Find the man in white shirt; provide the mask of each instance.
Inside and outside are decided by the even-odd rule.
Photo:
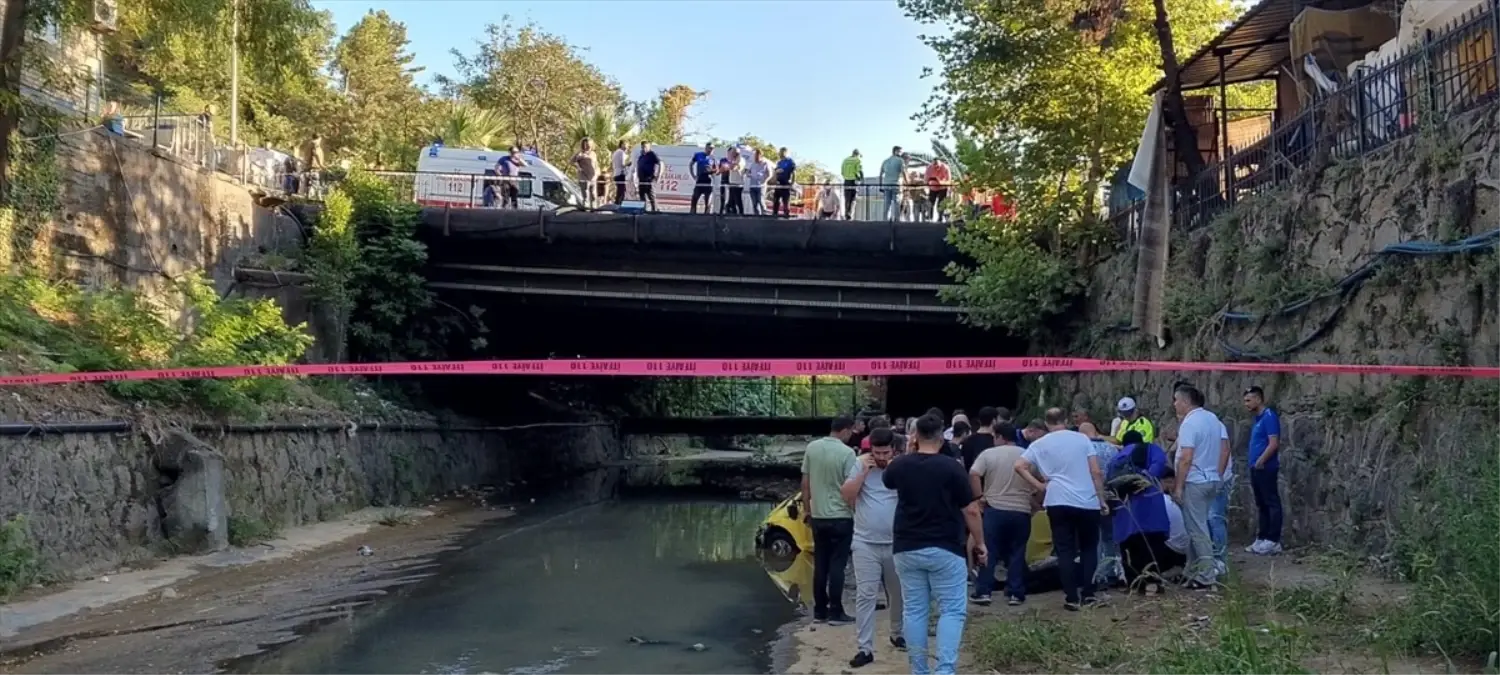
[[[1050,522],[1065,598],[1064,609],[1076,612],[1082,605],[1097,605],[1094,577],[1097,570],[1100,518],[1110,512],[1105,497],[1102,469],[1093,451],[1093,442],[1084,434],[1066,429],[1068,416],[1061,408],[1053,408],[1046,411],[1044,418],[1049,433],[1031,444],[1014,464],[1016,472],[1036,490],[1044,494],[1043,504]],[[1038,478],[1036,472],[1046,477],[1045,481]]]
[[[1223,428],[1217,416],[1203,408],[1204,395],[1192,385],[1183,385],[1173,392],[1173,406],[1180,418],[1176,472],[1178,480],[1173,497],[1182,508],[1191,544],[1188,588],[1201,589],[1212,587],[1217,581],[1215,553],[1208,523],[1211,509],[1221,484],[1221,463]]]
[[[764,215],[763,192],[771,172],[771,163],[763,155],[759,148],[754,150],[752,159],[746,164],[745,185],[752,208],[752,214],[758,216]]]
[[[623,203],[626,193],[626,184],[628,169],[633,163],[627,148],[626,140],[619,140],[616,149],[611,156],[611,166],[615,191],[613,203],[618,206]]]
[[[842,209],[842,201],[836,187],[830,184],[822,188],[818,196],[818,212],[817,219],[821,220],[838,219]]]

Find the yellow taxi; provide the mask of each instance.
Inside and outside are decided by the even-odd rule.
[[[799,492],[784,500],[769,514],[757,530],[756,546],[771,557],[792,563],[786,571],[772,576],[784,576],[786,572],[800,571],[810,575],[810,555],[813,550],[813,540],[810,526],[803,519],[805,508]],[[1049,521],[1045,511],[1037,511],[1033,516],[1031,534],[1027,544],[1026,559],[1029,568],[1027,584],[1029,592],[1043,592],[1060,586]],[[997,568],[997,575],[1003,580],[1002,568]],[[794,590],[802,584],[786,584]],[[808,564],[809,570],[800,570],[804,563]]]

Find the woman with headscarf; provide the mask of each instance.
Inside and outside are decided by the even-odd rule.
[[[1170,558],[1167,543],[1171,528],[1160,480],[1167,469],[1166,454],[1158,445],[1144,442],[1139,432],[1132,431],[1123,436],[1123,447],[1109,463],[1107,488],[1118,501],[1112,520],[1114,541],[1118,542],[1127,583],[1131,589],[1147,593],[1160,590],[1161,574],[1167,569],[1165,562]],[[1147,576],[1149,581],[1137,587],[1137,578]]]

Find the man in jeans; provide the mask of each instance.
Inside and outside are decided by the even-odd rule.
[[[1006,421],[993,427],[994,446],[984,450],[974,459],[970,472],[971,489],[977,494],[982,494],[984,502],[982,519],[985,545],[990,555],[979,576],[971,600],[980,605],[989,605],[996,580],[995,575],[997,563],[1004,561],[1007,575],[1005,593],[1008,605],[1017,606],[1025,602],[1027,565],[1026,554],[1033,516],[1033,488],[1015,472],[1015,465],[1024,451],[1014,443],[1015,427]],[[981,409],[979,415],[983,420],[991,409]]]
[[[1257,540],[1246,550],[1259,555],[1273,555],[1282,552],[1281,540],[1283,515],[1278,486],[1280,425],[1278,412],[1266,406],[1264,392],[1259,386],[1252,386],[1246,390],[1242,401],[1254,418],[1249,444],[1249,457],[1252,489],[1257,509]]]
[[[845,626],[854,620],[844,612],[843,599],[846,567],[849,563],[854,526],[852,506],[841,490],[847,478],[858,466],[854,451],[847,444],[853,430],[854,420],[842,414],[833,420],[830,435],[808,443],[802,465],[802,499],[810,520],[814,543],[814,617],[816,621]]]
[[[1210,535],[1215,549],[1216,574],[1222,576],[1227,573],[1227,558],[1228,538],[1227,521],[1228,503],[1232,495],[1235,479],[1232,462],[1232,449],[1226,425],[1220,420],[1221,437],[1219,466],[1221,479],[1220,488],[1210,509],[1209,522]]]
[[[965,597],[968,575],[965,540],[969,536],[980,542],[974,551],[981,565],[987,561],[978,506],[961,463],[941,453],[944,444],[942,418],[928,415],[916,421],[917,450],[896,458],[882,475],[885,486],[897,491],[898,500],[893,530],[893,551],[903,597],[903,631],[908,647],[912,675],[925,675],[931,671],[927,656],[930,604],[935,601],[939,611],[936,633],[936,673],[954,674],[968,609]]]
[[[1031,444],[1014,464],[1016,472],[1037,491],[1044,494],[1043,504],[1049,519],[1064,592],[1064,609],[1076,612],[1080,607],[1098,604],[1094,579],[1097,568],[1100,519],[1109,512],[1105,494],[1102,470],[1088,435],[1065,428],[1069,418],[1061,408],[1051,408],[1043,416],[1048,433]],[[1038,478],[1036,472],[1046,477],[1045,481]]]
[[[884,215],[887,221],[894,222],[900,218],[902,204],[901,188],[905,178],[905,169],[906,163],[900,145],[892,148],[892,155],[885,159],[880,166],[879,177],[881,191],[884,198]]]
[[[846,500],[855,503],[852,555],[856,586],[857,653],[850,661],[850,667],[858,668],[874,662],[875,615],[882,584],[890,603],[890,642],[898,651],[907,648],[903,637],[901,591],[892,551],[894,521],[897,504],[897,493],[883,484],[884,471],[897,453],[894,447],[895,436],[887,425],[874,429],[868,437],[869,452],[860,456],[856,467],[842,487],[842,494]]]
[[[1217,567],[1208,523],[1212,505],[1219,492],[1221,481],[1221,423],[1215,414],[1203,408],[1204,398],[1201,392],[1191,385],[1182,385],[1173,392],[1173,406],[1181,421],[1179,429],[1176,473],[1178,477],[1173,497],[1182,508],[1186,527],[1191,542],[1188,569],[1188,589],[1205,589],[1217,584]]]

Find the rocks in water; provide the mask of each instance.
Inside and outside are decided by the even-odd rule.
[[[706,650],[708,648],[702,643],[695,643],[689,648],[693,651],[701,652]]]
[[[179,593],[174,589],[169,587],[160,592],[160,597],[165,600],[175,599],[175,598],[179,597]]]
[[[373,549],[366,545],[361,545],[357,551],[358,555],[363,556],[373,556]]]

